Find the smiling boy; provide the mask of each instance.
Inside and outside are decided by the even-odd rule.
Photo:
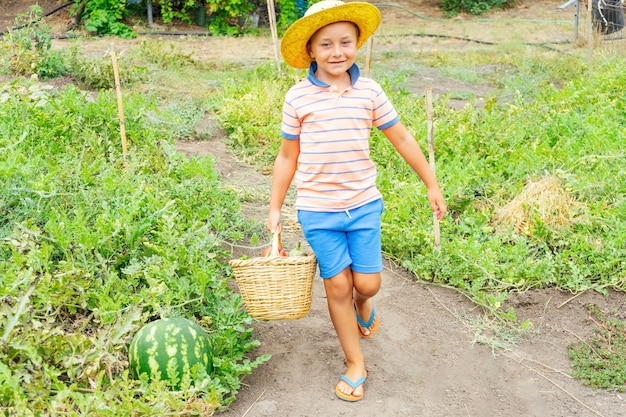
[[[357,401],[363,398],[363,387],[367,373],[359,338],[370,338],[379,331],[380,319],[370,299],[377,294],[381,286],[382,256],[380,235],[383,206],[382,196],[376,186],[376,167],[370,157],[369,139],[372,127],[379,128],[426,185],[431,212],[440,220],[446,215],[446,204],[436,179],[419,145],[402,123],[399,116],[378,83],[362,76],[355,62],[357,51],[375,31],[381,20],[381,13],[374,5],[362,2],[322,1],[315,4],[286,31],[281,44],[281,52],[286,62],[296,68],[309,68],[308,77],[292,87],[286,95],[283,107],[282,141],[274,166],[270,207],[267,226],[271,232],[281,231],[281,208],[290,185],[294,178],[297,192],[296,209],[304,235],[316,255],[324,284],[330,316],[346,359],[347,369],[335,387],[337,397],[346,401]]]

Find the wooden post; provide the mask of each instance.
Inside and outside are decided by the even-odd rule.
[[[433,117],[432,94],[432,88],[427,86],[425,90],[427,115],[429,159],[429,165],[434,175],[436,171],[435,166],[434,141],[434,128]],[[440,228],[439,221],[433,214],[434,237],[436,250],[440,250],[441,246],[440,237]]]
[[[115,50],[113,45],[111,45],[111,53],[114,76],[116,90],[117,96],[120,131],[123,153],[123,162],[124,168],[128,168],[127,157],[127,148],[125,126],[122,97],[121,87],[118,67],[116,55]]]
[[[277,68],[280,72],[280,57],[279,44],[276,23],[276,17],[275,13],[274,0],[267,0],[268,14],[272,37],[274,49],[275,57]]]
[[[593,40],[592,17],[592,6],[593,8],[592,0],[588,0],[587,21],[587,29],[588,51],[588,62],[589,70],[592,71],[593,57],[593,46],[594,38]]]
[[[373,36],[371,36],[367,41],[367,52],[366,56],[365,73],[365,77],[369,77],[370,73],[371,61],[373,46]]]

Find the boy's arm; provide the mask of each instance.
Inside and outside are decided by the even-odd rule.
[[[447,210],[446,204],[436,178],[423,152],[413,136],[400,121],[388,128],[382,131],[399,153],[419,176],[424,183],[428,191],[428,197],[431,209],[436,218],[440,220],[444,217]]]
[[[296,170],[298,157],[300,150],[300,144],[299,140],[290,140],[283,138],[281,144],[279,151],[274,164],[268,223],[266,228],[273,233],[280,230],[280,225],[281,209],[285,198],[294,176]]]

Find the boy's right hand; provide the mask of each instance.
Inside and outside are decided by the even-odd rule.
[[[433,214],[437,220],[441,220],[445,217],[447,210],[447,206],[444,198],[439,188],[428,189],[428,197],[431,210]]]
[[[270,211],[267,224],[267,228],[272,234],[275,233],[280,233],[282,230],[282,225],[280,222],[280,211],[274,212],[276,211]]]

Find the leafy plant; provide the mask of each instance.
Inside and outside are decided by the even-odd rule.
[[[126,6],[126,0],[74,0],[77,5],[73,8],[74,12],[79,12],[82,10],[82,20],[84,20],[85,29],[99,35],[110,34],[125,38],[131,38],[137,36],[129,26],[121,22],[127,13]],[[81,2],[84,7],[81,9]]]
[[[278,147],[277,134],[280,128],[280,111],[267,111],[268,107],[275,109],[280,108],[285,93],[294,79],[287,74],[275,77],[275,68],[271,64],[267,64],[250,71],[243,71],[234,75],[238,81],[229,83],[225,82],[223,86],[223,96],[218,108],[218,113],[222,126],[228,132],[232,147],[245,156],[247,161],[259,165],[268,166],[272,163]]]
[[[67,73],[73,77],[79,84],[85,88],[98,90],[104,88],[115,88],[115,83],[113,65],[110,54],[97,58],[89,58],[82,50],[78,42],[63,50],[62,55],[63,60]],[[125,86],[126,85],[149,81],[152,75],[146,66],[130,63],[125,55],[117,55],[118,70]]]
[[[249,31],[247,24],[248,18],[251,12],[263,2],[257,0],[253,1],[239,0],[232,1],[220,0],[159,0],[154,2],[156,12],[164,23],[170,23],[177,20],[190,24],[199,15],[208,16],[208,29],[212,34],[233,36],[240,35]],[[135,32],[124,22],[132,12],[137,12],[137,1],[131,2],[124,0],[75,0],[75,5],[72,13],[80,13],[85,29],[99,35],[109,34],[125,38],[131,38],[136,36]],[[279,27],[285,28],[302,15],[311,2],[301,1],[278,0],[277,5],[278,19],[277,23]]]
[[[455,15],[461,12],[466,12],[475,15],[480,15],[494,8],[509,7],[515,5],[515,0],[441,0],[441,8],[450,14]]]
[[[623,392],[626,388],[626,362],[624,358],[626,354],[626,326],[623,321],[613,317],[609,317],[595,305],[587,305],[590,315],[589,320],[595,324],[595,333],[586,340],[581,340],[569,347],[569,355],[572,360],[573,376],[581,380],[584,384],[600,389],[608,389]]]
[[[207,8],[210,18],[209,29],[212,33],[226,35],[236,35],[241,34],[244,30],[243,24],[247,15],[254,10],[254,3],[244,0],[207,0]]]
[[[35,83],[18,80],[2,89],[0,96],[0,176],[9,180],[0,182],[0,346],[0,398],[5,409],[20,415],[63,412],[82,415],[109,409],[106,415],[163,414],[193,409],[207,413],[233,401],[244,375],[269,358],[265,355],[250,361],[245,355],[259,344],[252,337],[251,318],[244,312],[241,297],[228,286],[229,274],[225,260],[229,255],[220,242],[238,240],[245,228],[236,195],[221,188],[210,158],[188,159],[173,151],[171,142],[195,117],[179,118],[175,111],[160,111],[158,101],[143,94],[127,95],[125,102],[127,130],[131,150],[126,168],[122,165],[114,94],[102,90],[94,100],[73,87],[55,94]],[[155,318],[180,316],[193,319],[209,331],[214,351],[214,372],[179,391],[169,391],[163,383],[135,381],[129,377],[127,349],[134,332]],[[182,127],[178,132],[168,128],[175,124]]]
[[[35,74],[43,78],[52,78],[61,74],[64,70],[63,63],[59,53],[51,50],[52,36],[50,29],[42,18],[42,10],[40,6],[36,5],[31,7],[28,13],[18,15],[15,20],[15,25],[17,29],[9,30],[7,34],[0,42],[0,50],[2,54],[0,61],[0,72],[18,75]]]
[[[160,7],[160,12],[163,22],[167,23],[171,22],[177,18],[186,23],[191,23],[191,19],[190,15],[195,7],[203,7],[202,2],[194,0],[159,0],[158,3]]]
[[[306,11],[315,1],[310,0],[277,0],[277,10],[278,14],[277,21],[277,26],[280,28],[286,29],[299,18],[303,16]]]

